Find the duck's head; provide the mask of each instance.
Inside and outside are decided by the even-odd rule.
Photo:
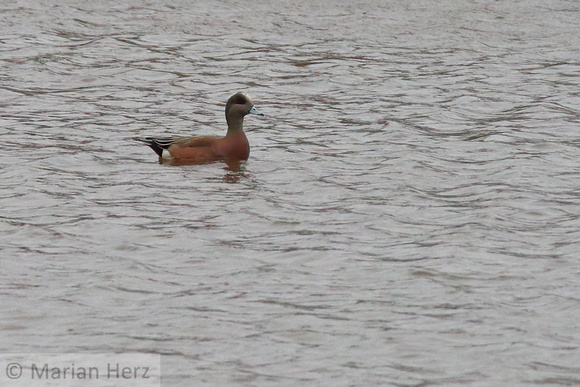
[[[251,97],[247,94],[239,92],[230,97],[227,102],[225,111],[227,120],[238,118],[242,118],[248,114],[254,114],[263,116],[264,114],[257,110],[254,106]]]

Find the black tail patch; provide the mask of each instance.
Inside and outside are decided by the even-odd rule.
[[[173,139],[166,138],[160,139],[153,138],[147,137],[149,138],[136,138],[137,141],[144,143],[150,147],[159,157],[162,157],[163,151],[165,149],[170,148],[168,147],[172,145]]]

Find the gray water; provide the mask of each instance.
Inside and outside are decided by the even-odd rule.
[[[372,386],[475,385],[479,386],[580,385],[580,141],[580,4],[576,1],[290,1],[40,1],[24,0],[0,4],[0,290],[0,353],[161,353],[163,386]],[[224,103],[236,91],[249,92],[265,117],[246,117],[245,126],[252,148],[250,159],[239,172],[222,163],[180,166],[160,164],[152,150],[133,141],[134,136],[225,134]]]

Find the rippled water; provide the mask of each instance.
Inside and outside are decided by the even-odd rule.
[[[400,385],[580,385],[580,268],[580,151],[577,132],[580,127],[580,4],[576,1],[334,1],[330,2],[210,1],[22,1],[0,5],[0,155],[0,287],[1,291],[0,350],[5,353],[141,352],[162,354],[163,386],[222,385]],[[135,136],[225,134],[224,101],[235,91],[249,92],[266,117],[246,117],[245,126],[253,151],[242,171],[230,171],[225,164],[161,166],[151,150],[132,141]]]

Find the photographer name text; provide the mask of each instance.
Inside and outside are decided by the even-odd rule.
[[[119,379],[123,380],[134,379],[150,379],[150,367],[140,366],[124,366],[119,363],[107,363],[106,366],[100,367],[91,366],[87,367],[83,366],[76,366],[74,363],[69,366],[52,366],[47,363],[42,364],[32,363],[30,366],[30,376],[32,380],[36,379],[41,380],[94,380],[105,379],[110,380]]]

